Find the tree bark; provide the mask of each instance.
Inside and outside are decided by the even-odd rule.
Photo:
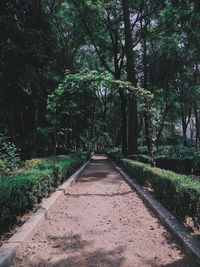
[[[127,125],[127,119],[126,108],[127,102],[125,94],[123,90],[124,89],[119,89],[119,93],[121,102],[121,111],[122,127],[122,151],[123,155],[127,155]]]
[[[196,144],[197,150],[199,150],[200,138],[200,132],[199,117],[197,105],[195,104],[194,106],[195,120],[196,136]]]
[[[130,19],[129,4],[129,0],[122,0],[123,17],[124,21],[124,25],[125,43],[126,58],[127,62],[126,61],[127,80],[134,86],[136,86],[136,79],[134,61],[133,47],[133,43],[131,27]],[[129,95],[129,111],[128,132],[128,153],[131,154],[135,154],[138,152],[137,139],[138,118],[137,117],[137,102],[136,98],[134,94],[130,92]]]
[[[151,119],[148,113],[145,111],[144,117],[145,127],[145,133],[146,143],[148,150],[149,154],[152,154],[153,146],[152,142],[152,138],[150,130],[151,126],[152,127],[151,123]],[[146,27],[144,30],[143,53],[143,80],[144,78],[143,85],[144,89],[147,90],[147,52],[146,35]]]

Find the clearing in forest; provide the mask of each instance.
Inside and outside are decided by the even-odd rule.
[[[126,183],[115,169],[109,160],[104,156],[95,156],[80,176],[78,182],[68,189],[68,193],[60,201],[54,209],[49,217],[40,228],[32,240],[25,249],[17,254],[13,261],[12,266],[54,266],[87,267],[120,267],[171,266],[192,267],[197,265],[189,258],[185,255],[173,237],[164,227],[133,190]]]

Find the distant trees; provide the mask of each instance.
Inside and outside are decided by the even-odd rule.
[[[107,134],[114,145],[121,145],[124,154],[137,152],[138,143],[147,145],[149,152],[152,151],[151,136],[153,132],[157,150],[167,134],[166,122],[181,123],[184,137],[184,144],[188,145],[186,133],[191,117],[195,117],[196,137],[196,145],[200,140],[200,114],[199,65],[200,57],[199,48],[200,42],[199,35],[200,23],[198,17],[200,6],[197,0],[172,0],[168,1],[158,0],[151,1],[105,0],[92,1],[62,0],[48,1],[31,0],[7,1],[2,0],[0,6],[0,132],[11,137],[13,142],[22,148],[26,157],[31,155],[39,155],[41,150],[45,147],[51,147],[55,136],[48,119],[47,98],[57,88],[67,73],[76,74],[84,74],[93,71],[102,72],[107,71],[116,80],[127,80],[136,87],[141,87],[150,91],[154,96],[153,106],[156,110],[153,121],[150,114],[143,111],[144,102],[138,101],[131,92],[118,87],[117,92],[106,91],[100,96],[102,88],[97,87],[95,92],[88,91],[87,85],[80,91],[72,91],[76,100],[81,96],[78,101],[75,113],[80,111],[81,115],[68,115],[63,119],[63,146],[69,147],[78,146],[101,132]],[[67,103],[68,94],[65,100],[68,109],[71,105],[71,100]],[[89,133],[92,129],[93,133],[91,137]]]
[[[75,57],[81,42],[80,33],[78,41],[76,35],[76,25],[69,22],[69,18],[66,18],[67,8],[62,1],[58,0],[54,1],[31,1],[1,1],[0,16],[1,21],[0,36],[0,102],[1,132],[12,137],[14,142],[24,148],[26,147],[31,153],[36,154],[40,144],[45,145],[45,140],[40,133],[39,128],[48,126],[46,119],[46,102],[48,94],[58,86],[59,82],[67,69],[73,71],[75,68]]]

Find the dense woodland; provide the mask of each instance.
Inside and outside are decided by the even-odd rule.
[[[54,154],[56,149],[59,153],[73,149],[103,149],[117,146],[122,148],[124,154],[137,154],[141,147],[151,154],[159,150],[159,146],[176,144],[189,145],[187,133],[191,119],[195,119],[194,129],[191,134],[192,145],[198,148],[200,136],[200,90],[199,83],[200,61],[200,22],[199,18],[200,4],[199,0],[129,0],[81,0],[29,0],[14,0],[10,1],[0,0],[0,121],[1,143],[5,145],[4,139],[10,140],[17,148],[22,158],[26,159],[37,156],[46,156]],[[182,139],[173,130],[173,124],[180,124],[182,129]]]
[[[42,0],[0,0],[0,232],[4,232],[18,220],[19,216],[30,210],[68,177],[95,152],[105,152],[131,176],[136,178],[140,184],[150,188],[156,198],[179,219],[183,221],[191,218],[195,226],[200,227],[200,185],[199,181],[200,169],[200,0]]]

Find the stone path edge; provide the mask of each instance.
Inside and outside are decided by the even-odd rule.
[[[22,226],[13,236],[0,247],[0,267],[6,267],[10,266],[10,262],[18,250],[24,247],[27,243],[31,239],[45,219],[48,219],[48,216],[52,208],[54,207],[61,197],[65,195],[68,187],[76,182],[79,177],[80,173],[84,170],[87,165],[89,164],[90,160],[89,160],[83,164],[72,176],[60,186],[59,186],[53,194],[48,198],[42,201],[41,208],[36,211]]]
[[[118,166],[110,159],[110,160],[115,168],[121,175],[127,183],[131,186],[147,205],[150,209],[154,211],[164,225],[177,237],[184,249],[186,253],[194,257],[195,261],[199,264],[200,264],[200,246],[199,241],[195,238],[191,238],[191,237],[188,230],[184,225],[184,224],[179,222],[167,209],[148,192],[143,189],[142,188],[135,179],[129,176],[123,169]]]

